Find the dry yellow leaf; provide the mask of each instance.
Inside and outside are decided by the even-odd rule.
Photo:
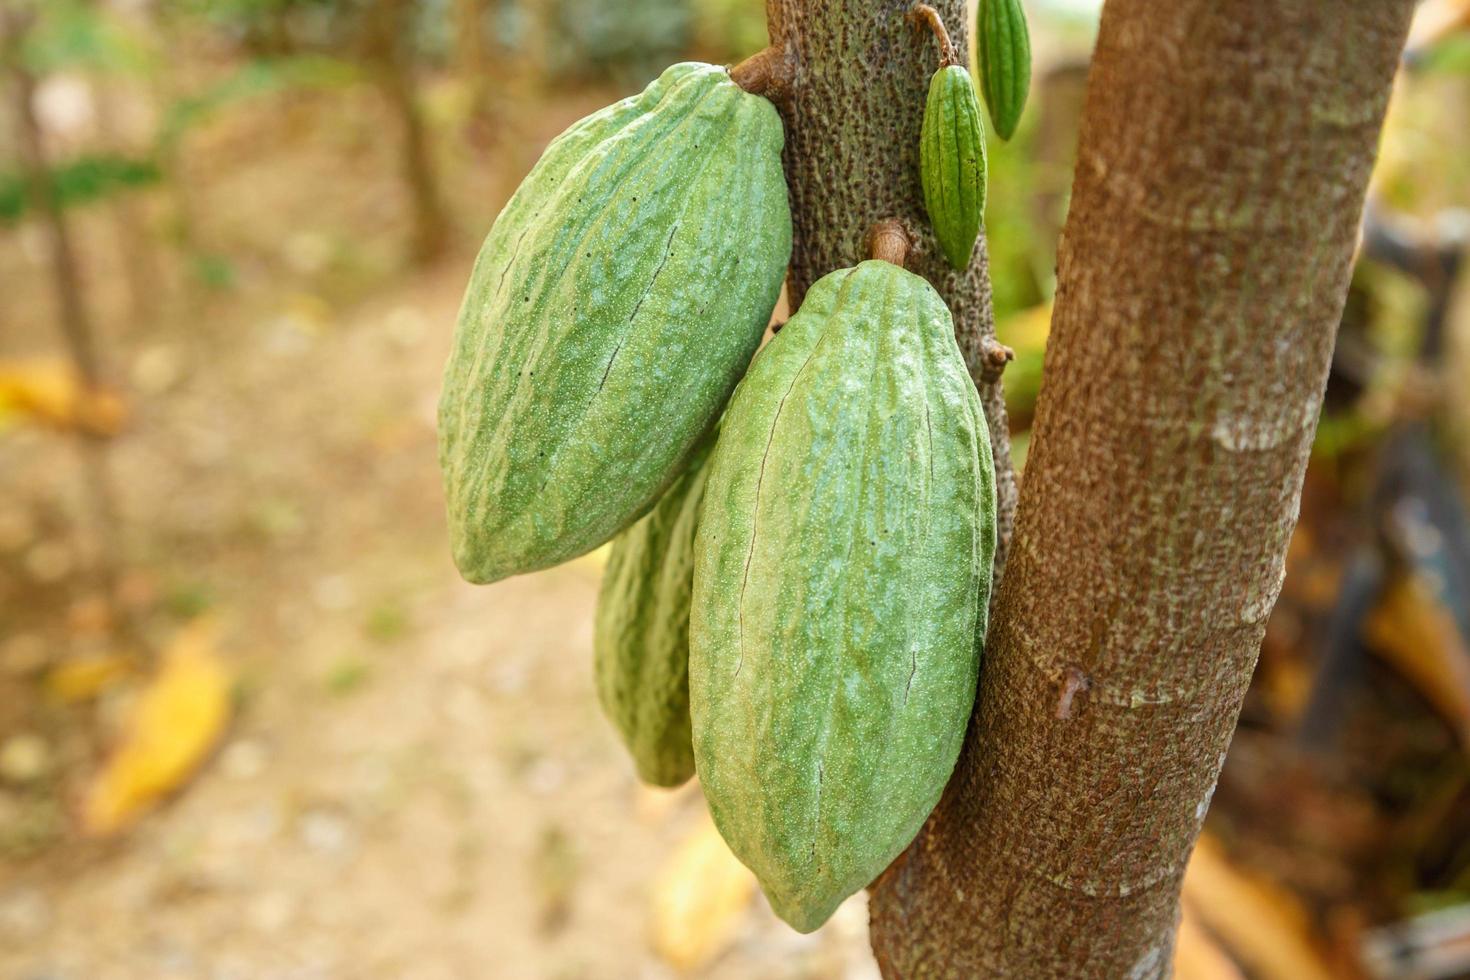
[[[1243,974],[1228,955],[1202,926],[1190,904],[1186,902],[1183,906],[1180,925],[1177,935],[1174,962],[1174,980],[1243,980]]]
[[[1203,926],[1207,927],[1245,967],[1261,980],[1333,980],[1334,974],[1315,945],[1308,917],[1296,898],[1276,883],[1230,866],[1218,842],[1208,834],[1201,837],[1184,877],[1184,900]]]
[[[712,961],[733,942],[748,911],[755,886],[754,877],[730,851],[706,813],[668,859],[655,879],[650,908],[650,940],[655,952],[680,971],[692,971]]]
[[[75,703],[92,699],[106,689],[129,675],[135,666],[135,659],[125,654],[113,653],[69,660],[58,665],[47,673],[44,684],[48,694],[65,703]]]
[[[12,417],[65,431],[78,431],[93,435],[110,436],[120,431],[126,419],[126,408],[116,393],[101,389],[88,389],[74,369],[63,361],[52,359],[0,360],[0,424]]]
[[[999,327],[997,332],[1004,342],[1018,353],[1029,351],[1039,351],[1044,350],[1049,333],[1053,309],[1052,303],[1048,301],[1011,315]]]
[[[1470,653],[1462,639],[1452,612],[1437,601],[1426,584],[1417,577],[1399,578],[1386,590],[1365,622],[1364,635],[1373,650],[1394,666],[1453,726],[1465,748],[1470,751]]]
[[[291,296],[286,305],[287,315],[291,316],[296,323],[312,333],[323,333],[332,326],[333,310],[330,304],[323,297],[309,293],[296,293]]]
[[[1406,47],[1411,51],[1432,45],[1457,32],[1470,28],[1470,0],[1423,0],[1416,9]]]
[[[120,742],[106,766],[93,780],[84,802],[81,822],[84,832],[102,837],[123,830],[161,799],[189,778],[220,738],[228,719],[230,708],[230,677],[215,651],[216,629],[212,620],[201,617],[179,631],[162,656],[159,670],[133,704],[124,724]]]

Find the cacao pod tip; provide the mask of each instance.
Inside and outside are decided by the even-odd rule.
[[[669,790],[675,789],[687,783],[694,775],[692,767],[687,771],[661,769],[637,765],[636,770],[640,781],[649,786]]]
[[[798,902],[788,903],[778,896],[773,896],[768,893],[767,898],[777,916],[799,934],[809,934],[816,931],[830,919],[840,902],[835,904],[830,908],[811,908],[802,905]]]
[[[717,426],[705,434],[688,466],[650,512],[614,540],[599,594],[593,633],[595,679],[601,705],[632,756],[639,779],[649,785],[672,789],[688,781],[694,772],[688,687],[689,615],[696,531],[708,468],[706,464],[716,438]]]
[[[510,573],[504,573],[485,560],[483,555],[473,544],[456,540],[453,544],[452,555],[455,566],[461,577],[468,583],[474,585],[488,585],[508,577]]]

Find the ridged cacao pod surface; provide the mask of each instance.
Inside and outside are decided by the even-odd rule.
[[[921,180],[925,204],[936,238],[949,263],[958,271],[967,267],[985,215],[987,167],[981,112],[968,71],[963,66],[953,65],[939,69],[931,79],[921,131]]]
[[[800,932],[816,929],[847,896],[870,883],[912,839],[938,800],[959,752],[974,698],[995,544],[994,472],[983,411],[955,341],[950,313],[930,284],[892,264],[869,261],[828,275],[811,287],[800,310],[757,356],[726,412],[711,463],[697,538],[690,635],[690,696],[696,766],[712,815],[735,854],[754,871],[777,913]]]
[[[695,536],[714,438],[711,432],[687,467],[649,513],[615,538],[603,576],[594,623],[595,680],[600,704],[628,749],[640,779],[654,786],[674,787],[694,775],[688,689],[689,622]]]
[[[481,250],[466,293],[445,374],[439,410],[439,443],[454,558],[463,576],[485,583],[560,563],[601,545],[648,510],[679,472],[726,402],[759,342],[778,294],[791,252],[791,224],[781,160],[782,124],[771,102],[741,90],[721,67],[691,63],[672,66],[642,93],[585,118],[554,140],[497,219]]]
[[[1014,133],[1027,100],[1031,68],[1031,57],[1029,32],[1021,0],[980,0],[977,12],[977,48],[979,56],[981,88],[996,132],[1002,139],[1009,140]]]

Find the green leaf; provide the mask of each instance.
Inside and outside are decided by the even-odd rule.
[[[103,8],[68,0],[52,0],[40,6],[41,14],[25,41],[23,56],[26,67],[38,75],[69,69],[85,69],[109,74],[136,75],[145,73],[153,61],[149,45]]]
[[[175,102],[166,113],[159,130],[158,144],[161,151],[171,151],[187,130],[198,125],[222,109],[234,104],[295,87],[327,88],[351,83],[361,78],[361,69],[346,60],[323,56],[301,56],[251,62],[202,92]]]
[[[160,169],[153,160],[101,154],[81,156],[53,168],[47,176],[48,191],[63,209],[93,202],[118,192],[152,185],[161,179]],[[24,175],[18,172],[0,172],[0,223],[12,223],[20,219],[31,205]]]
[[[1470,74],[1470,35],[1462,34],[1453,35],[1428,48],[1414,50],[1406,54],[1406,58],[1415,69],[1426,73],[1457,74],[1465,75]]]

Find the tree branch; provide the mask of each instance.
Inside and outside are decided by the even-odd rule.
[[[996,601],[969,738],[946,795],[917,842],[873,888],[873,943],[887,977],[1165,977],[1170,973],[1180,880],[1210,799],[1279,587],[1388,91],[1413,6],[1411,0],[1336,5],[1314,0],[1110,0],[1105,8],[1090,79],[1071,209],[1059,248],[1058,289],[1045,372],[1010,563]]]

